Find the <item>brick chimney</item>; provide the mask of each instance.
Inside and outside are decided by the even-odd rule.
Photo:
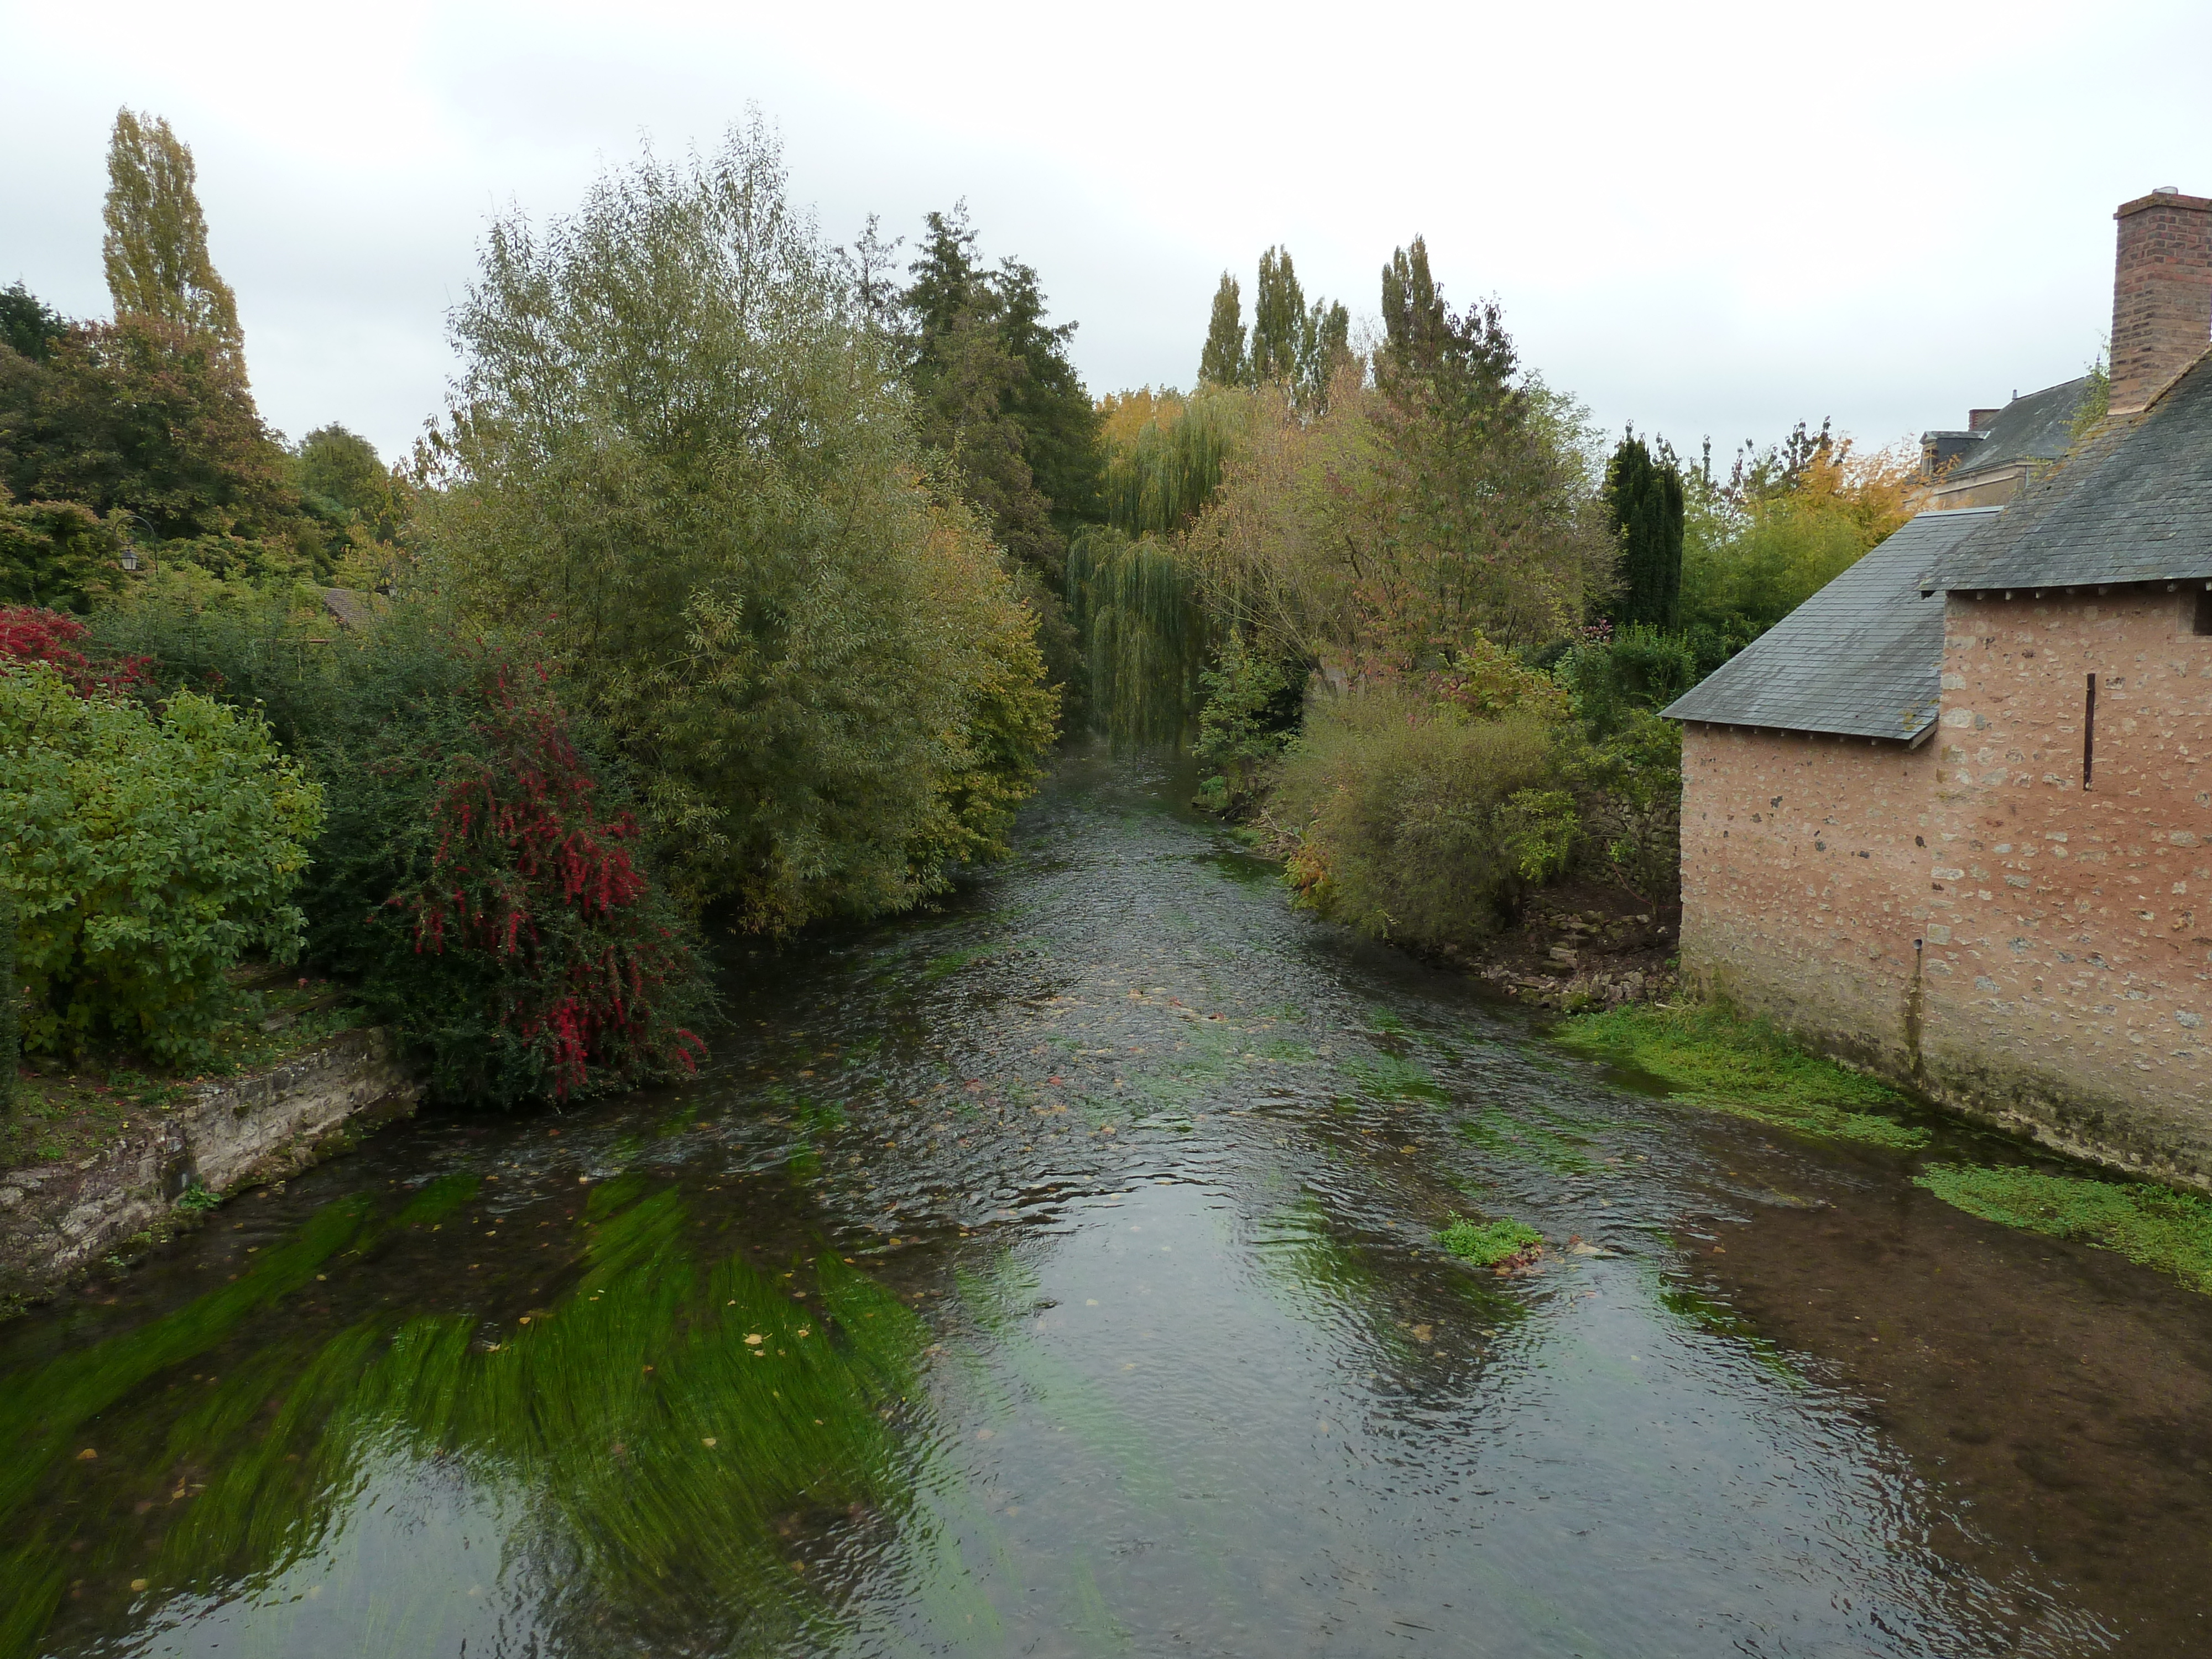
[[[2110,369],[2110,410],[2116,415],[2140,410],[2174,375],[2212,345],[2212,199],[2184,195],[2167,185],[2121,206],[2114,215],[2118,226]]]

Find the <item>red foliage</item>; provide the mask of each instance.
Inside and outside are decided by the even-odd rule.
[[[653,1017],[654,994],[687,969],[672,933],[640,912],[649,883],[632,856],[640,830],[628,812],[601,816],[592,799],[598,788],[557,706],[518,694],[503,670],[487,696],[491,710],[475,727],[484,752],[459,758],[433,810],[438,839],[424,888],[390,902],[411,910],[417,951],[471,953],[498,965],[505,1004],[501,1023],[517,1042],[540,1053],[557,1099],[586,1085],[593,1062],[621,1069],[650,1056],[694,1069],[705,1045],[688,1030],[662,1030]]]
[[[123,696],[150,678],[150,658],[130,657],[98,660],[87,657],[75,644],[88,632],[85,624],[71,616],[42,608],[0,606],[0,658],[46,663],[54,666],[79,696]]]

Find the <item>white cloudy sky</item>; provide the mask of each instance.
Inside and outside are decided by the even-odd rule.
[[[1587,401],[1598,420],[1726,447],[1826,414],[1863,439],[1885,442],[2079,372],[2108,327],[2112,207],[2160,184],[2212,195],[2212,8],[2197,0],[1949,6],[1890,0],[1813,5],[1373,1],[1363,7],[1139,0],[1091,9],[1006,3],[425,4],[411,0],[352,7],[0,0],[0,270],[72,315],[105,313],[99,250],[105,136],[119,103],[167,115],[195,149],[216,264],[236,289],[264,412],[292,434],[337,418],[397,453],[436,408],[452,363],[443,331],[490,214],[563,211],[597,169],[653,145],[709,144],[753,103],[783,132],[795,191],[842,240],[873,210],[896,230],[963,196],[992,252],[1037,265],[1093,391],[1190,380],[1216,276],[1285,243],[1307,287],[1372,312],[1378,268],[1395,245],[1424,233],[1449,296],[1498,295],[1528,362]]]

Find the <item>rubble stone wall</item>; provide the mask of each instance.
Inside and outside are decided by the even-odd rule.
[[[1813,1046],[1887,1075],[1909,1078],[1913,1071],[1917,941],[1922,933],[1913,888],[1923,885],[1936,763],[1932,746],[1690,724],[1683,734],[1681,965],[1692,986],[1767,1017]]]
[[[388,1032],[350,1031],[263,1073],[206,1085],[126,1140],[78,1164],[0,1172],[0,1295],[33,1297],[48,1291],[137,1235],[155,1233],[173,1219],[175,1199],[193,1182],[222,1194],[303,1169],[368,1124],[412,1112],[422,1089],[399,1061]]]
[[[2198,598],[2189,585],[2157,585],[1948,599],[1932,855],[1923,875],[1929,938],[1923,1072],[1939,1098],[2065,1148],[2200,1187],[2212,1187],[2212,638],[2196,634]],[[2097,676],[2092,744],[2088,677]]]

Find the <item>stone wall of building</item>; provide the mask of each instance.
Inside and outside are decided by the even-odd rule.
[[[1684,972],[1695,986],[1768,1017],[1814,1046],[1887,1074],[1909,1078],[1913,1069],[1916,991],[1917,888],[1923,888],[1936,764],[1932,742],[1911,750],[1899,742],[1796,735],[1692,723],[1684,730],[1681,947]]]
[[[2212,1183],[2212,639],[2196,634],[2198,596],[2184,586],[2154,586],[1948,599],[1932,854],[1921,877],[1928,909],[1927,1008],[1922,1042],[1924,1085],[1946,1103],[2074,1151],[2205,1188]],[[2097,676],[2092,766],[2084,788],[2089,675]]]
[[[399,1060],[387,1031],[371,1030],[349,1032],[261,1073],[206,1085],[145,1129],[76,1164],[0,1171],[0,1296],[21,1297],[45,1293],[133,1237],[156,1235],[173,1220],[174,1200],[193,1182],[221,1194],[296,1172],[368,1124],[411,1112],[422,1090]]]

